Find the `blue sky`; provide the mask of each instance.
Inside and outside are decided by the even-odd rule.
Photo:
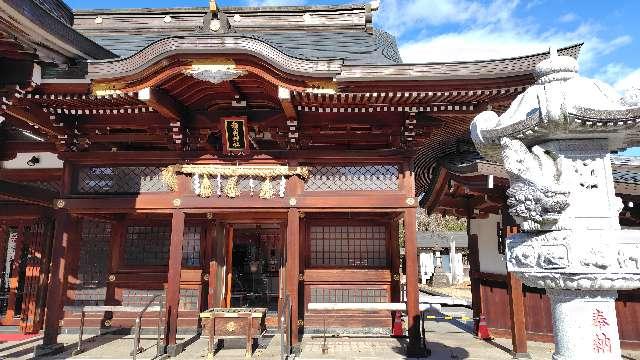
[[[636,15],[640,13],[640,0],[464,0],[382,0],[380,9],[374,16],[375,25],[397,36],[402,59],[406,62],[419,62],[486,59],[523,55],[546,50],[549,46],[560,47],[580,42],[585,43],[579,59],[582,74],[605,81],[621,92],[630,87],[640,87],[640,26]],[[171,7],[208,6],[208,0],[65,0],[74,9],[141,7]],[[217,0],[220,6],[331,4],[346,4],[354,1],[328,0]],[[640,156],[640,148],[626,153]]]

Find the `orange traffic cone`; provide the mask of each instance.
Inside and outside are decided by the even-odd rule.
[[[476,335],[479,339],[486,340],[492,340],[493,338],[490,333],[487,325],[485,316],[484,315],[480,315],[479,320],[477,324]]]
[[[395,337],[402,337],[404,334],[403,324],[402,320],[401,313],[400,311],[395,311],[393,317],[392,332],[392,336]]]

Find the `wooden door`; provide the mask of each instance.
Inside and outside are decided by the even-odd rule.
[[[13,223],[6,226],[5,239],[2,249],[3,254],[1,287],[0,292],[1,309],[3,314],[0,324],[6,326],[18,325],[19,321],[15,316],[17,292],[18,292],[18,285],[21,253],[22,249],[23,238],[22,223]]]
[[[24,333],[36,333],[40,331],[42,327],[44,315],[44,309],[49,269],[53,222],[47,219],[41,219],[31,225],[24,228],[25,234],[23,250],[26,254],[24,270],[24,284],[22,287],[22,299],[20,329]]]

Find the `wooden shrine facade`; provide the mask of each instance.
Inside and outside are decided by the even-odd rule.
[[[196,329],[198,311],[215,306],[229,306],[256,296],[255,291],[233,292],[236,288],[255,289],[255,273],[263,271],[266,297],[276,296],[278,312],[287,297],[292,305],[293,343],[303,331],[327,325],[335,327],[391,328],[389,313],[357,313],[325,314],[306,310],[310,302],[391,302],[400,301],[399,219],[404,222],[407,290],[406,300],[411,353],[419,353],[416,223],[417,195],[430,190],[430,175],[437,159],[455,149],[456,140],[467,137],[470,120],[484,108],[503,109],[533,82],[533,67],[549,53],[497,60],[410,65],[402,64],[393,37],[372,27],[373,5],[290,7],[96,10],[73,12],[57,0],[3,2],[0,6],[0,59],[11,75],[0,75],[0,161],[1,218],[6,239],[31,232],[23,222],[54,224],[50,239],[37,240],[42,249],[40,265],[30,267],[37,290],[20,309],[35,325],[25,331],[45,330],[44,346],[56,346],[58,332],[78,326],[78,305],[135,305],[162,291],[166,294],[166,342],[177,353],[176,334],[180,329]],[[126,313],[88,315],[87,326],[104,328],[131,325]],[[8,278],[19,276],[25,266],[14,256]],[[558,50],[563,55],[579,56],[580,44]],[[15,324],[15,307],[4,316]],[[46,295],[41,281],[49,273]],[[243,268],[233,267],[244,258],[248,260]],[[33,34],[50,33],[45,41]]]

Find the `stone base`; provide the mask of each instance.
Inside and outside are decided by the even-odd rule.
[[[436,268],[432,278],[432,287],[447,287],[451,285],[450,282],[449,276],[445,273],[439,268]]]
[[[167,345],[166,350],[166,355],[170,357],[175,357],[177,356],[184,351],[184,344],[182,343],[178,343],[180,344]]]
[[[60,343],[55,343],[57,344],[52,344],[48,345],[42,344],[35,346],[34,351],[34,357],[50,356],[62,353],[64,350],[64,345]]]
[[[512,353],[513,360],[514,359],[530,359],[532,358],[530,354],[528,353]]]
[[[431,356],[431,350],[422,346],[422,344],[419,344],[415,346],[408,345],[406,352],[406,356],[410,357],[419,358],[423,358]]]

